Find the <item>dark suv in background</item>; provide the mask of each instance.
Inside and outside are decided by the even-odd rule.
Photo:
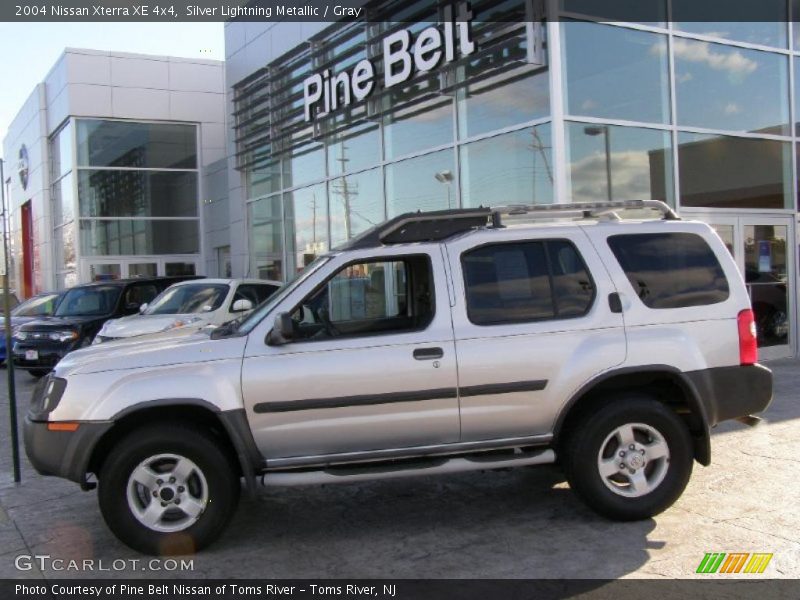
[[[90,345],[99,330],[107,320],[137,313],[141,305],[151,301],[166,288],[177,282],[200,277],[180,277],[137,278],[98,282],[77,286],[65,292],[54,314],[20,326],[15,333],[12,353],[15,366],[27,370],[35,377],[41,377],[47,373],[70,351]]]

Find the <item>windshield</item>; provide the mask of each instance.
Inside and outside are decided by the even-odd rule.
[[[236,331],[244,334],[248,333],[279,303],[310,276],[331,259],[331,256],[320,256],[312,262],[302,271],[296,274],[294,278],[285,284],[280,288],[267,300],[262,304],[245,319],[240,324]]]
[[[100,316],[113,313],[122,289],[122,286],[92,286],[75,288],[67,292],[56,310],[55,315],[60,317],[77,316]]]
[[[198,283],[194,284],[176,285],[169,288],[152,301],[143,314],[148,315],[167,315],[212,312],[216,310],[221,306],[229,291],[229,284],[218,284]]]
[[[25,301],[12,310],[12,316],[27,317],[45,316],[52,315],[56,306],[60,294],[46,294],[31,298]]]

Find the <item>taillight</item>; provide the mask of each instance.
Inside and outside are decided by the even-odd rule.
[[[737,318],[738,325],[739,341],[740,365],[751,365],[757,363],[758,359],[757,334],[753,311],[750,309],[740,311]]]

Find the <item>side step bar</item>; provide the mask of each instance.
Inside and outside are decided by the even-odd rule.
[[[555,463],[555,452],[551,449],[517,453],[502,457],[487,455],[474,455],[467,457],[443,458],[403,463],[402,462],[331,468],[324,470],[302,471],[297,470],[268,472],[261,477],[264,486],[296,486],[347,483],[404,477],[446,474],[482,470],[501,469]]]

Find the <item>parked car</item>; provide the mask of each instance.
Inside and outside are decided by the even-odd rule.
[[[317,259],[243,321],[185,337],[87,348],[68,355],[36,389],[23,431],[29,460],[40,473],[68,478],[88,490],[98,486],[99,508],[109,528],[126,544],[147,554],[195,552],[219,537],[237,504],[243,476],[246,487],[334,483],[559,463],[575,493],[602,516],[623,521],[649,518],[672,506],[689,481],[694,462],[710,464],[710,427],[736,417],[752,424],[772,399],[772,372],[759,364],[753,314],[743,279],[720,238],[704,223],[679,220],[663,202],[642,201],[497,209],[467,209],[401,215]],[[612,210],[652,208],[662,210],[664,219],[618,220]]]
[[[239,317],[243,317],[275,292],[283,284],[279,282],[251,279],[205,279],[198,281],[185,281],[174,284],[164,291],[150,303],[143,304],[139,314],[107,320],[94,340],[96,344],[186,328],[195,329],[210,325],[218,326]]]
[[[62,296],[59,292],[44,292],[35,295],[19,304],[11,310],[11,317],[12,337],[21,325],[35,320],[39,318],[52,315],[56,308]],[[4,363],[6,359],[6,340],[4,331],[5,323],[5,318],[0,315],[0,364]]]
[[[171,284],[187,279],[198,279],[195,277],[159,277],[113,280],[76,286],[65,292],[53,315],[35,320],[18,327],[14,335],[13,358],[15,366],[27,370],[33,377],[40,377],[46,374],[69,352],[90,345],[96,334],[108,319],[137,313],[141,305],[150,301]]]

